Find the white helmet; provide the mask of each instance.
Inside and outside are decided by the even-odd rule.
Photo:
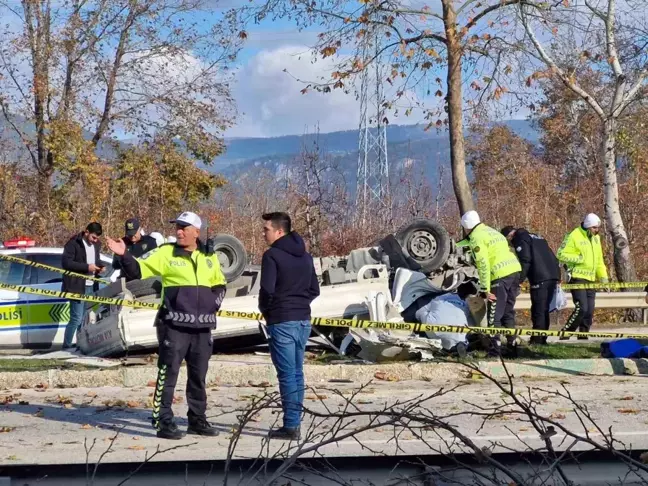
[[[601,221],[599,217],[595,214],[594,213],[591,213],[587,214],[583,221],[583,226],[586,230],[592,227],[598,227],[601,225]]]
[[[480,218],[477,212],[473,210],[470,210],[464,214],[461,219],[461,226],[465,229],[469,231],[471,230],[480,223]]]
[[[165,240],[162,234],[158,232],[151,232],[149,236],[150,236],[156,240],[157,246],[160,246],[165,243]]]

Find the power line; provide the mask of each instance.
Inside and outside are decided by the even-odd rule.
[[[360,96],[360,112],[357,175],[356,204],[357,215],[364,225],[367,218],[368,212],[374,209],[385,209],[389,204],[389,163],[388,159],[385,108],[385,103],[382,80],[383,76],[383,66],[379,54],[380,50],[379,33],[375,30],[370,34],[366,34],[362,49],[362,62],[374,57],[372,68],[368,67],[364,69],[361,77]]]

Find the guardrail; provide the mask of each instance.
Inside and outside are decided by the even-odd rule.
[[[648,305],[645,301],[646,292],[596,292],[596,308],[600,309],[604,308],[609,309],[632,308],[638,308],[643,310],[643,319],[644,325],[648,324]],[[515,307],[516,310],[527,310],[531,308],[531,303],[530,294],[523,293],[518,296]],[[566,290],[567,304],[567,309],[573,309],[574,305],[570,292]]]

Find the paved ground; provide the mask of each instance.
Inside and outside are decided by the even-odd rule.
[[[209,417],[222,433],[216,438],[188,437],[178,442],[163,441],[155,437],[150,425],[152,387],[121,388],[31,389],[7,390],[0,392],[0,465],[81,463],[98,461],[101,454],[110,449],[100,462],[139,462],[158,448],[183,447],[157,455],[154,459],[166,461],[225,459],[240,411],[251,406],[252,400],[275,388],[220,386],[209,390]],[[307,393],[306,406],[320,413],[335,413],[345,409],[359,416],[341,421],[309,417],[301,430],[307,442],[298,446],[303,455],[313,455],[313,444],[328,440],[334,435],[339,439],[319,448],[319,453],[329,456],[352,456],[377,454],[434,454],[450,436],[431,427],[407,430],[389,425],[379,425],[354,437],[341,437],[369,424],[369,418],[361,414],[368,410],[398,409],[403,402],[428,394],[450,384],[440,379],[436,381],[376,381],[362,390],[359,383],[329,383]],[[552,391],[566,385],[577,402],[587,407],[605,431],[612,425],[615,437],[635,449],[648,449],[648,389],[646,376],[624,377],[595,377],[573,376],[560,382],[534,379],[516,379],[516,390],[524,393],[527,387],[540,387]],[[487,420],[461,413],[471,410],[477,412],[475,405],[490,407],[502,404],[503,393],[487,380],[471,377],[463,380],[462,387],[449,394],[430,399],[410,413],[442,416],[480,446],[497,445],[496,450],[523,450],[541,445],[538,435],[523,417],[510,412]],[[268,429],[277,419],[276,411],[267,409],[253,416],[245,426],[232,455],[237,458],[265,456],[285,452],[289,444],[279,441],[263,441]],[[546,392],[533,392],[539,399],[539,411],[575,431],[585,432],[567,400],[552,397]],[[184,389],[178,388],[175,408],[182,428],[186,427]],[[562,450],[570,445],[559,430],[554,440]],[[601,438],[590,423],[586,428],[596,440]],[[93,444],[92,451],[85,452]]]

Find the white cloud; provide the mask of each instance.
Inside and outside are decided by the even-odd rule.
[[[237,125],[227,132],[226,136],[267,137],[312,132],[317,124],[323,133],[344,130],[357,129],[360,117],[360,103],[356,98],[354,88],[348,95],[338,88],[326,94],[309,89],[305,95],[300,92],[310,82],[320,82],[324,79],[328,80],[340,58],[335,56],[325,60],[313,60],[312,52],[308,47],[292,45],[263,50],[251,58],[237,73],[233,89],[240,117]],[[422,111],[415,109],[410,117],[401,116],[397,118],[391,113],[386,113],[391,123],[410,124],[422,121]],[[408,91],[398,104],[401,115],[407,107],[414,105],[418,99],[415,93]],[[385,95],[388,100],[395,95],[396,87],[386,87]]]
[[[319,124],[321,132],[325,132],[357,128],[359,119],[359,103],[353,94],[346,94],[340,90],[334,90],[326,94],[310,90],[305,95],[300,92],[306,85],[299,80],[310,81],[319,81],[322,76],[328,77],[335,64],[335,60],[320,60],[314,63],[309,48],[302,46],[283,46],[275,49],[264,50],[255,55],[237,73],[234,91],[241,117],[236,127],[227,132],[227,136],[276,136],[288,134],[301,134]]]

